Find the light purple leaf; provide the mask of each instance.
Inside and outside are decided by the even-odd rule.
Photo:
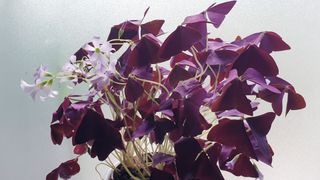
[[[221,24],[223,21],[225,17],[230,11],[233,7],[235,5],[236,1],[228,1],[230,2],[226,2],[219,4],[214,4],[207,9],[207,13],[208,17],[214,26],[214,27],[218,28]]]

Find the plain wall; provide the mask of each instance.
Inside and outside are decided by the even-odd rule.
[[[146,20],[159,18],[167,21],[163,27],[166,32],[174,30],[178,24],[182,22],[185,16],[194,14],[203,10],[216,1],[202,0],[138,0],[132,1],[90,0],[0,0],[0,88],[0,148],[0,179],[16,180],[20,179],[35,180],[44,179],[46,174],[62,162],[73,157],[70,143],[64,143],[62,147],[56,146],[51,143],[49,126],[51,115],[56,109],[66,91],[59,98],[42,102],[38,101],[34,102],[19,89],[20,78],[31,82],[34,70],[41,64],[49,65],[50,71],[57,71],[76,49],[96,35],[106,38],[111,26],[129,19],[140,19],[145,9],[150,6]],[[293,84],[298,92],[304,95],[308,107],[301,111],[292,111],[285,119],[282,115],[274,123],[268,137],[275,153],[273,160],[273,169],[260,163],[258,165],[264,174],[266,180],[310,180],[319,179],[320,162],[320,121],[319,117],[320,93],[319,69],[320,63],[320,48],[318,43],[320,39],[320,1],[282,0],[239,0],[234,8],[218,30],[212,29],[212,35],[231,41],[238,35],[245,36],[255,32],[267,30],[274,31],[280,34],[287,43],[291,45],[292,50],[273,54],[279,66],[281,76]],[[93,168],[97,161],[92,161],[88,158],[81,158],[81,173],[73,178],[78,180],[99,179]],[[226,175],[226,179],[242,179],[231,176]]]

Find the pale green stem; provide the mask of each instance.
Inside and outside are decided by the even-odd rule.
[[[135,180],[139,180],[139,178],[135,177],[131,172],[123,161],[120,161],[120,162],[126,171],[129,175],[129,176]],[[116,155],[120,160],[121,158],[117,151],[115,151]]]
[[[160,86],[165,90],[168,95],[170,94],[169,90],[163,85],[160,83],[153,81],[139,78],[135,76],[135,80],[136,79],[140,81],[148,83],[153,84]]]
[[[100,163],[95,166],[95,170],[99,176],[100,179],[103,180],[104,180],[104,179],[98,169],[98,166],[103,165],[105,165],[109,167],[109,165],[105,163]]]
[[[195,47],[193,46],[192,45],[191,50],[193,55],[196,62],[200,69],[200,74],[204,73],[204,70],[201,64],[198,59],[196,52],[197,51]]]

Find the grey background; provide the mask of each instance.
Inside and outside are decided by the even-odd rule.
[[[46,174],[63,161],[72,157],[70,145],[66,143],[61,147],[52,145],[49,133],[49,123],[51,119],[51,113],[55,111],[63,95],[68,92],[64,88],[60,98],[43,102],[38,101],[34,102],[19,89],[20,78],[31,82],[34,70],[41,64],[49,65],[51,71],[56,71],[70,56],[77,49],[95,35],[106,37],[111,26],[128,19],[140,19],[145,9],[151,6],[147,19],[163,18],[167,21],[164,27],[165,31],[171,31],[181,22],[186,15],[191,15],[201,11],[210,5],[215,1],[201,0],[177,0],[173,1],[139,0],[132,1],[90,0],[0,0],[0,87],[0,147],[0,179],[16,180],[20,179],[35,180],[44,179]],[[231,41],[237,35],[245,36],[258,31],[271,30],[280,34],[291,46],[293,50],[273,54],[280,68],[280,75],[295,85],[297,91],[304,95],[307,102],[307,108],[302,111],[291,112],[286,118],[280,117],[274,124],[269,136],[269,141],[275,152],[273,168],[258,164],[267,180],[310,180],[319,179],[320,125],[319,114],[320,94],[320,86],[319,73],[320,59],[319,50],[320,30],[319,17],[320,1],[280,0],[239,0],[235,7],[227,17],[220,29],[212,31],[212,35]],[[99,179],[93,168],[97,161],[92,161],[87,157],[80,160],[82,171],[72,179]],[[226,179],[241,179],[230,176],[226,175]]]

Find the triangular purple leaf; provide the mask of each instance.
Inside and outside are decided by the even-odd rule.
[[[286,109],[286,116],[290,110],[296,110],[301,109],[306,107],[306,103],[303,97],[299,94],[291,90],[289,90],[288,93],[288,99]]]
[[[55,169],[46,176],[46,180],[58,180],[58,176],[62,178],[63,179],[67,179],[72,178],[70,177],[80,172],[80,167],[77,161],[78,161],[77,157],[76,159],[73,159],[60,164],[58,168]]]
[[[191,28],[182,26],[178,26],[176,30],[169,35],[163,43],[160,49],[159,53],[159,57],[164,59],[168,59],[172,56],[176,55],[185,50],[187,50],[193,45],[199,41],[200,41],[202,37],[200,33],[197,31]]]
[[[218,4],[214,4],[207,9],[207,13],[208,17],[214,26],[214,27],[218,28],[221,24],[223,21],[225,17],[230,11],[233,7],[235,5],[236,1],[228,1],[230,2],[226,2]]]
[[[90,109],[88,109],[86,114],[83,119],[73,139],[73,143],[74,145],[78,144],[82,144],[94,139],[92,146],[91,153],[91,157],[99,156],[98,157],[99,160],[105,160],[113,150],[118,149],[122,149],[124,148],[122,143],[121,134],[114,128],[110,124],[110,120],[105,119],[98,113]]]
[[[208,135],[208,140],[217,142],[222,144],[226,146],[235,147],[239,150],[239,152],[243,153],[253,158],[257,159],[251,144],[250,140],[247,135],[245,126],[244,125],[243,121],[239,120],[235,120],[224,119],[220,120],[218,125],[214,126],[210,131]]]
[[[254,45],[250,45],[252,46],[247,47],[237,59],[231,68],[239,70],[238,71],[239,75],[242,75],[248,68],[252,68],[259,72],[264,76],[276,76],[279,72],[278,68],[275,62],[271,56],[267,53],[256,46]]]
[[[125,93],[126,99],[130,102],[134,102],[140,97],[143,95],[144,89],[140,83],[135,80],[131,78],[128,78],[127,85],[126,83],[125,89]]]
[[[246,114],[251,115],[253,114],[253,110],[250,103],[250,100],[246,98],[246,96],[243,90],[242,89],[242,85],[240,80],[234,79],[230,84],[226,85],[222,91],[222,92],[221,96],[219,96],[214,100],[213,101],[211,105],[211,108],[213,112],[218,111],[222,111],[236,109],[241,112]]]
[[[179,82],[182,81],[186,80],[192,77],[192,75],[186,70],[178,65],[176,65],[171,71],[168,77],[169,82],[172,87],[176,87]]]
[[[154,36],[151,34],[145,34],[141,39],[132,51],[130,55],[129,56],[128,62],[130,66],[133,66],[140,67],[148,65],[152,63],[157,63],[162,62],[157,57],[157,53],[160,48],[159,40]]]

